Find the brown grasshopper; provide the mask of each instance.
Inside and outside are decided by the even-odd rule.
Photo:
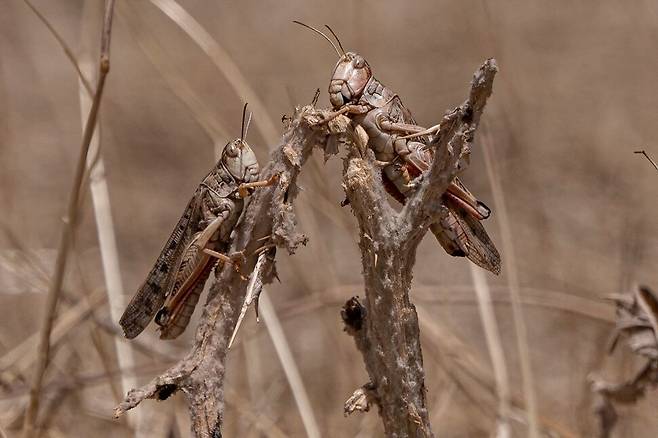
[[[273,184],[277,176],[265,181],[258,181],[259,167],[255,154],[245,140],[251,115],[245,127],[246,104],[243,110],[241,137],[230,142],[224,147],[221,157],[215,166],[202,181],[196,190],[148,276],[127,307],[119,321],[127,338],[133,338],[143,331],[155,314],[155,322],[160,326],[160,339],[174,339],[184,331],[188,323],[211,271],[217,263],[231,263],[238,267],[240,253],[229,256],[224,254],[230,247],[232,230],[237,223],[245,204],[244,200],[255,188]]]
[[[361,55],[351,52],[345,52],[339,39],[330,27],[326,26],[338,43],[338,47],[327,35],[317,29],[300,22],[294,21],[326,38],[340,57],[333,71],[328,91],[331,103],[335,111],[325,121],[344,113],[364,129],[368,137],[368,147],[372,149],[376,159],[382,166],[382,178],[385,188],[390,195],[403,204],[414,188],[414,180],[430,167],[435,153],[428,145],[432,142],[432,134],[438,132],[439,125],[428,129],[418,126],[411,113],[403,104],[398,95],[375,78],[369,65]],[[475,198],[459,179],[455,178],[442,197],[442,202],[448,213],[443,220],[432,225],[430,229],[447,253],[453,256],[465,256],[478,265],[496,274],[500,273],[500,255],[480,222],[490,216],[490,208]]]

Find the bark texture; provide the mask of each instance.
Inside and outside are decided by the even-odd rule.
[[[451,180],[467,167],[471,144],[486,102],[492,91],[493,79],[497,69],[495,61],[490,59],[475,73],[469,97],[463,104],[443,116],[440,132],[431,146],[436,148],[436,157],[430,169],[416,180],[416,191],[408,200],[406,206],[398,213],[390,205],[380,180],[380,169],[376,166],[372,152],[365,147],[367,140],[358,126],[354,129],[352,146],[344,163],[344,186],[347,197],[359,224],[365,294],[364,306],[356,299],[349,300],[343,309],[342,316],[362,355],[371,381],[356,391],[344,407],[347,413],[357,410],[367,410],[369,402],[377,403],[387,437],[433,437],[428,415],[420,334],[416,310],[409,297],[417,247],[430,225],[438,220],[446,211],[440,200]]]
[[[204,308],[191,350],[185,358],[143,387],[131,390],[115,410],[117,417],[147,399],[164,400],[178,390],[183,391],[187,397],[194,435],[198,438],[220,438],[224,407],[224,382],[228,345],[244,301],[248,283],[229,265],[218,272]],[[242,272],[251,272],[256,262],[255,250],[270,242],[292,254],[301,245],[306,243],[307,238],[296,231],[296,223],[292,204],[298,191],[296,181],[303,165],[315,146],[325,147],[329,133],[328,125],[318,125],[323,113],[309,105],[297,110],[287,127],[280,146],[272,152],[270,161],[261,173],[262,178],[276,174],[280,177],[274,186],[259,189],[251,196],[242,221],[237,227],[234,243],[235,250],[244,250],[248,256]],[[269,283],[275,274],[273,248],[269,252],[266,264],[260,271],[263,283]],[[330,125],[334,128],[341,126],[339,121]],[[267,236],[271,236],[270,241],[262,240]]]

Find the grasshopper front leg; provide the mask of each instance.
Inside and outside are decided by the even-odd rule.
[[[246,198],[250,194],[248,190],[261,187],[273,186],[279,178],[279,174],[274,174],[267,180],[251,182],[247,183],[243,183],[238,186],[238,193],[241,198]]]
[[[319,125],[327,123],[340,115],[347,114],[351,114],[355,115],[364,114],[371,110],[370,106],[364,105],[353,104],[345,105],[338,110],[328,114],[323,120],[318,123]]]

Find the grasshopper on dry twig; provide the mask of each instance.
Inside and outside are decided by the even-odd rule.
[[[431,147],[433,139],[442,126],[437,125],[428,129],[417,125],[411,113],[403,104],[398,95],[375,78],[367,61],[359,53],[345,52],[340,41],[330,27],[326,26],[336,40],[338,46],[326,35],[319,30],[300,22],[294,21],[328,40],[340,58],[333,71],[329,87],[330,101],[335,111],[322,121],[327,122],[343,113],[363,128],[368,137],[367,146],[373,150],[377,162],[382,164],[382,178],[385,188],[390,195],[403,204],[415,188],[415,179],[429,169],[434,158],[434,151]],[[447,209],[447,216],[439,222],[432,225],[430,229],[447,253],[453,256],[465,256],[474,263],[496,274],[500,273],[500,255],[480,221],[489,217],[490,209],[473,195],[456,177],[443,195],[442,203]]]
[[[239,264],[244,255],[240,253],[224,255],[230,249],[231,232],[237,223],[245,203],[244,199],[256,188],[274,184],[277,179],[275,175],[264,181],[258,181],[260,169],[255,154],[245,140],[251,114],[245,126],[246,104],[243,110],[241,137],[230,142],[225,146],[220,159],[215,166],[199,185],[144,283],[137,292],[122,315],[120,323],[127,338],[133,338],[143,331],[153,317],[160,326],[160,339],[174,339],[184,331],[190,319],[205,283],[216,263],[233,263],[239,270]]]

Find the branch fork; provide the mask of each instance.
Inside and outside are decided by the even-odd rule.
[[[348,202],[359,224],[365,294],[363,304],[356,298],[349,299],[341,312],[347,333],[352,336],[363,357],[371,382],[355,391],[345,404],[345,412],[367,411],[372,403],[377,404],[388,437],[432,437],[427,405],[420,334],[416,310],[409,297],[416,249],[430,225],[447,213],[440,200],[453,179],[468,167],[470,147],[486,102],[492,91],[493,81],[497,67],[494,59],[486,61],[474,75],[469,97],[463,104],[444,115],[429,146],[435,148],[435,157],[429,170],[415,181],[415,189],[399,213],[392,208],[381,182],[381,170],[375,161],[373,152],[366,147],[367,139],[359,126],[346,126],[349,147],[343,169],[343,185]],[[341,115],[329,122],[343,123]]]

